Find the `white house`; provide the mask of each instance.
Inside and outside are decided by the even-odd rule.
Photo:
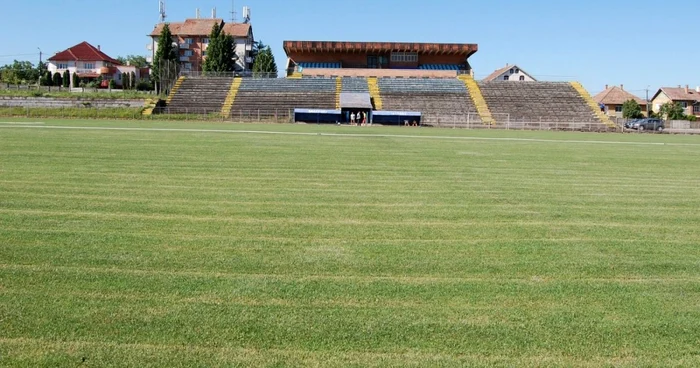
[[[48,59],[48,63],[47,70],[53,74],[58,73],[63,74],[67,69],[71,75],[71,85],[72,83],[72,76],[76,73],[82,79],[93,80],[102,77],[102,86],[106,87],[109,83],[109,80],[114,80],[117,86],[122,86],[122,74],[134,72],[136,74],[137,80],[148,76],[148,71],[132,66],[124,66],[118,60],[114,59],[102,52],[99,45],[95,47],[87,42],[83,42],[60,52]]]
[[[537,81],[536,79],[516,65],[505,64],[506,66],[493,72],[493,73],[483,79],[483,82],[500,81]]]

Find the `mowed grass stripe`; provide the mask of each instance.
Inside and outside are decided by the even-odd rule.
[[[77,366],[85,356],[90,366],[616,366],[697,365],[700,315],[698,207],[700,198],[697,137],[432,130],[371,129],[354,136],[331,136],[336,127],[300,126],[238,126],[203,124],[196,127],[224,130],[277,130],[312,134],[298,135],[205,132],[3,129],[0,135],[0,366]],[[114,122],[117,127],[192,127],[184,123]],[[641,142],[650,144],[589,143],[584,140]],[[56,122],[58,124],[96,126],[101,122]],[[533,140],[492,140],[479,138],[524,138]],[[422,135],[441,135],[449,139],[426,138]]]

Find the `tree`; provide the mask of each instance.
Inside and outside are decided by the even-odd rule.
[[[260,50],[256,58],[255,62],[253,66],[253,71],[254,75],[259,76],[267,77],[276,78],[278,72],[274,57],[271,50],[269,46],[266,46],[264,49]]]
[[[138,83],[137,82],[136,74],[133,70],[130,74],[130,80],[131,86],[130,84],[130,89],[136,89]]]
[[[168,23],[165,23],[159,37],[158,47],[154,58],[152,72],[153,70],[153,79],[158,82],[161,82],[161,79],[166,79],[171,70],[171,66],[178,64],[177,50],[173,47],[172,36]]]
[[[623,118],[628,119],[637,119],[643,117],[641,107],[633,98],[623,103],[622,110]]]
[[[115,89],[116,87],[116,82],[112,79],[110,79],[108,83],[109,89]]]
[[[43,76],[40,80],[40,83],[45,86],[52,86],[53,84],[53,79],[51,74],[48,70],[44,72]]]
[[[207,49],[207,55],[203,65],[203,70],[206,72],[230,72],[235,71],[236,60],[235,47],[235,43],[233,37],[225,33],[217,23],[212,28],[209,38],[209,45]]]
[[[123,65],[127,65],[134,66],[138,68],[148,67],[148,63],[146,57],[138,55],[128,55],[125,57],[117,57],[116,59]]]
[[[70,72],[67,70],[65,70],[62,77],[62,85],[65,89],[66,88],[70,87]]]
[[[54,86],[62,86],[63,82],[61,73],[57,72],[53,75],[53,80],[52,82]]]
[[[126,72],[127,73],[122,73],[122,89],[125,90],[130,89],[131,86],[130,81],[130,73]]]
[[[77,73],[74,72],[72,75],[72,86],[73,88],[77,88],[80,87],[80,79]]]
[[[267,48],[267,44],[266,46],[261,40],[253,43],[252,48],[252,49],[249,54],[249,57],[252,59],[251,64],[255,65],[254,64],[256,59],[261,50]]]
[[[679,103],[667,102],[661,106],[658,114],[667,120],[685,120],[685,111]]]
[[[0,67],[0,80],[5,83],[16,84],[23,84],[36,83],[42,75],[40,68],[34,66],[31,62],[14,60],[12,64]]]

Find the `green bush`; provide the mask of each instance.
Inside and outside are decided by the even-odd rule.
[[[697,117],[693,115],[686,115],[686,120],[692,122],[693,122],[697,121]]]
[[[109,80],[109,88],[112,89],[116,89],[116,82],[112,79],[113,80]]]

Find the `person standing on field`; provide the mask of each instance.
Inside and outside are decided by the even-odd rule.
[[[351,125],[355,125],[356,123],[356,117],[355,112],[352,112],[350,116],[350,119]]]

